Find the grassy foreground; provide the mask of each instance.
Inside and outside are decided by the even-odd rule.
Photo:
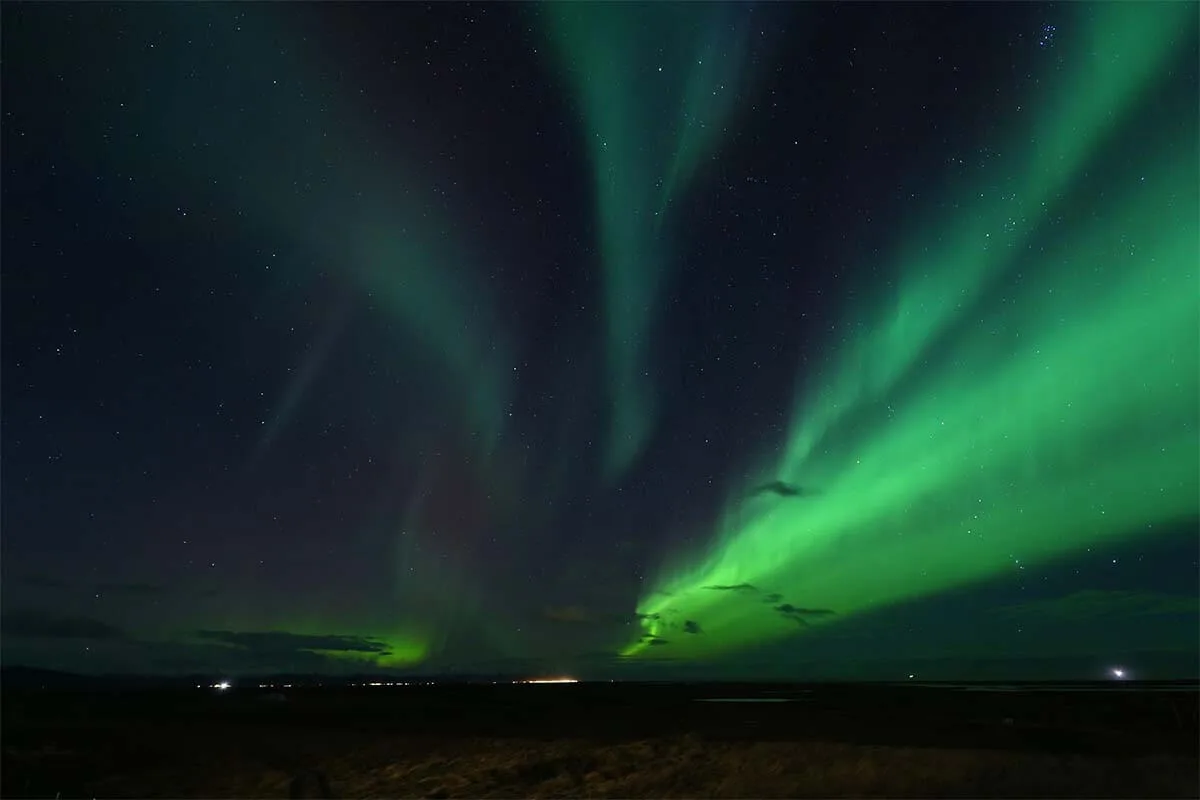
[[[418,698],[314,696],[271,709],[247,700],[209,707],[196,698],[175,703],[136,697],[84,702],[17,702],[4,709],[3,797],[427,797],[432,798],[695,797],[1200,797],[1200,770],[1192,719],[1169,710],[1154,716],[1152,702],[1121,706],[1114,701],[990,698],[1000,712],[1016,708],[1020,716],[996,718],[979,700],[930,694],[913,706],[913,695],[866,697],[853,693],[820,701],[752,707],[642,698],[627,705],[541,693],[544,703],[517,702],[515,694],[491,704],[463,695]],[[1073,702],[1094,711],[1073,733],[1033,718],[1034,709],[1059,707],[1055,718],[1063,718]]]

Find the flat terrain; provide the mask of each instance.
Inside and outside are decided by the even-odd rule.
[[[3,797],[319,797],[355,797],[1200,797],[1196,691],[1176,687],[1130,691],[1029,690],[985,691],[938,687],[853,685],[785,686],[581,684],[576,685],[506,685],[286,690],[286,701],[253,689],[122,692],[5,691],[2,705]]]

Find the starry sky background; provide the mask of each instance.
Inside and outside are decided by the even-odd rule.
[[[1059,552],[842,609],[812,597],[811,621],[725,648],[674,649],[676,642],[720,642],[719,616],[686,619],[671,637],[648,629],[655,593],[716,552],[744,553],[751,533],[729,532],[730,496],[778,478],[761,496],[785,504],[806,479],[761,468],[762,456],[795,437],[799,386],[819,393],[829,363],[871,323],[855,313],[904,282],[897,256],[916,237],[962,230],[955,212],[1013,166],[1014,128],[1039,107],[1040,89],[1108,54],[1087,36],[1099,7],[1081,4],[562,6],[439,4],[3,4],[2,449],[3,662],[93,672],[215,673],[380,671],[569,673],[592,677],[1099,677],[1116,663],[1143,677],[1197,676],[1200,612],[1195,347],[1149,322],[1121,331],[1172,357],[1158,377],[1176,411],[1153,432],[1179,442],[1168,473],[1174,504],[1142,503],[1105,536],[1077,532]],[[1096,140],[1011,263],[1032,273],[1088,219],[1112,230],[1117,249],[1184,240],[1161,269],[1183,305],[1174,318],[1134,292],[1119,307],[1191,324],[1200,318],[1196,221],[1198,43],[1195,5],[1144,5],[1174,30],[1113,131],[1070,130],[1069,141]],[[888,581],[868,539],[849,537],[828,557],[854,586]],[[1055,368],[1115,394],[1136,379],[1101,351]],[[1065,326],[1088,324],[1070,291],[1038,301]],[[1145,174],[1167,176],[1154,213],[1133,219]],[[1128,445],[1104,445],[1110,427],[1079,432],[1119,469]],[[803,565],[794,541],[772,534],[766,561]],[[915,565],[940,548],[934,535],[887,555]],[[844,458],[873,453],[870,433],[832,439]],[[704,598],[768,591],[742,573]],[[1140,494],[1164,489],[1132,466],[1118,484]],[[789,597],[763,595],[768,613],[804,616]],[[1038,497],[1059,497],[1054,473],[1036,475]],[[1071,520],[1074,498],[1064,487],[1055,519]],[[933,396],[917,370],[905,396]]]

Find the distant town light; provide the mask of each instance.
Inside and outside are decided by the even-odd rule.
[[[222,681],[217,683],[213,684],[212,688],[213,688],[219,691],[226,691],[231,687],[231,683],[228,681]]]
[[[1127,674],[1125,669],[1120,667],[1114,667],[1110,669],[1110,673],[1113,678],[1119,680],[1125,679]]]
[[[559,677],[557,678],[552,678],[530,679],[522,681],[516,681],[516,683],[531,684],[569,684],[578,683],[578,679],[566,677]]]

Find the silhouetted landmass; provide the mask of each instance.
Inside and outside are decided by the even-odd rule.
[[[185,797],[391,796],[396,797],[664,797],[927,796],[1195,797],[1200,791],[1196,684],[950,685],[820,684],[594,684],[552,685],[472,684],[390,687],[301,687],[295,675],[290,689],[120,688],[81,690],[64,678],[64,689],[17,689],[4,684],[2,795],[8,797],[96,796]]]
[[[1110,652],[1102,662],[1096,655],[1029,657],[866,659],[838,662],[822,659],[807,663],[792,661],[781,663],[767,658],[741,664],[742,672],[756,676],[753,682],[797,683],[812,682],[884,682],[902,680],[913,674],[922,681],[999,682],[1075,681],[1106,678],[1105,666],[1123,665],[1131,669],[1133,678],[1151,681],[1176,680],[1194,681],[1200,673],[1200,652],[1192,650]],[[24,674],[49,676],[45,680],[103,687],[115,684],[192,686],[225,678],[241,683],[283,683],[337,685],[375,681],[420,680],[443,682],[499,682],[530,677],[531,666],[519,667],[506,663],[433,674],[423,671],[384,670],[354,674],[284,673],[269,675],[246,675],[236,671],[171,676],[155,675],[106,675],[88,676],[14,665],[0,667],[0,685],[19,685]],[[791,598],[783,602],[781,594],[763,593],[748,584],[708,587],[712,590],[744,594],[753,602],[762,601],[765,613],[812,618],[828,617],[836,611]],[[670,682],[719,682],[726,678],[700,664],[672,662]],[[682,634],[694,630],[684,619],[677,628]],[[608,674],[596,676],[584,672],[579,678],[610,678]],[[694,621],[702,634],[703,622]]]

